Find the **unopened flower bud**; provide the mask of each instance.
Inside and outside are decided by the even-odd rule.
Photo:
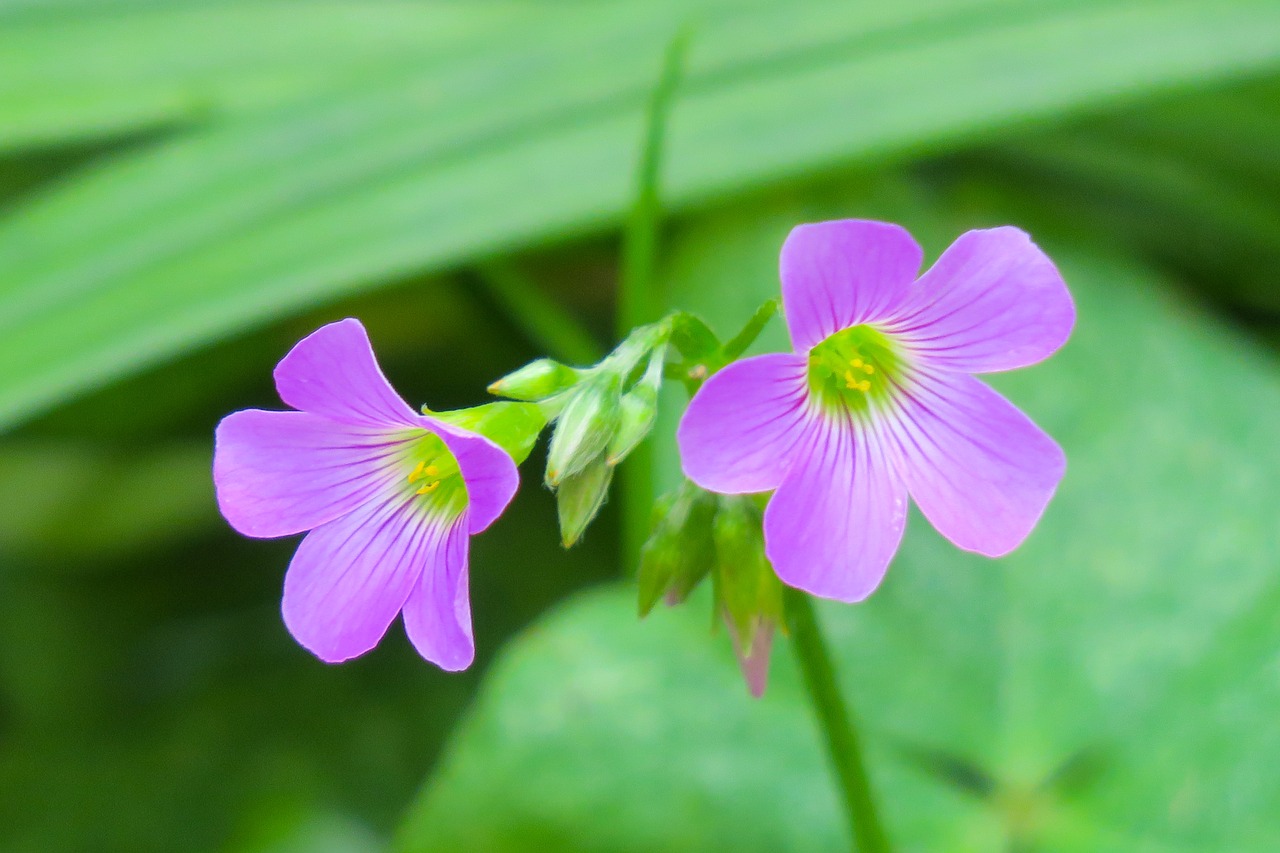
[[[548,358],[540,358],[528,364],[492,383],[488,389],[490,393],[519,401],[540,401],[570,388],[584,376],[585,372],[565,365]]]
[[[655,507],[652,532],[642,549],[638,576],[640,616],[646,615],[660,598],[666,597],[670,604],[680,603],[710,571],[715,560],[714,546],[711,533],[716,504],[715,497],[686,481],[681,487],[659,499]]]
[[[651,430],[656,416],[659,390],[661,385],[664,362],[663,350],[659,348],[652,354],[644,375],[638,383],[621,398],[621,407],[618,427],[608,447],[607,460],[609,465],[616,465],[626,458]]]
[[[768,660],[775,626],[782,625],[783,611],[782,587],[765,555],[762,528],[762,515],[754,501],[747,497],[720,497],[713,524],[713,537],[715,545],[715,566],[714,583],[717,606],[724,618],[733,639],[735,650],[751,693],[758,697],[763,693],[767,675]]]
[[[549,446],[545,480],[549,486],[556,487],[568,478],[581,471],[598,459],[603,463],[605,451],[617,429],[621,414],[621,377],[613,373],[600,373],[569,392],[569,399],[559,416]]]
[[[563,544],[566,548],[575,544],[604,503],[613,474],[613,467],[607,464],[603,455],[599,455],[582,469],[562,479],[556,491],[558,513]]]

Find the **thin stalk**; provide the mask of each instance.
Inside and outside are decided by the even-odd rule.
[[[791,632],[791,644],[801,669],[809,697],[824,737],[828,758],[837,777],[845,813],[853,834],[853,849],[859,853],[888,853],[890,846],[877,811],[868,778],[854,721],[840,693],[828,647],[822,636],[809,595],[789,587],[786,591],[786,610]]]
[[[659,247],[659,233],[662,214],[660,198],[660,179],[666,120],[682,72],[689,32],[687,28],[677,33],[667,47],[660,76],[650,99],[636,178],[635,196],[623,237],[621,265],[618,293],[617,334],[621,338],[640,325],[656,321],[663,311],[665,301],[659,293],[655,276]],[[622,472],[622,552],[624,565],[629,567],[635,564],[648,531],[648,523],[655,492],[652,450],[646,440],[633,450]]]

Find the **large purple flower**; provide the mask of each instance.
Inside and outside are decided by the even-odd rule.
[[[714,374],[692,399],[678,431],[684,473],[701,487],[724,494],[774,491],[763,518],[767,555],[782,581],[822,597],[861,601],[878,586],[902,537],[909,493],[933,526],[960,548],[996,557],[1015,549],[1034,527],[1065,471],[1065,457],[1056,443],[1003,397],[970,375],[1024,367],[1046,358],[1066,341],[1075,322],[1075,308],[1057,269],[1020,229],[1005,227],[964,233],[918,281],[922,251],[905,229],[886,223],[846,219],[795,227],[782,248],[780,263],[784,308],[795,353],[765,355],[739,361]]]
[[[235,529],[248,536],[270,538],[310,531],[298,548],[285,578],[282,608],[285,624],[298,642],[326,662],[339,662],[362,654],[376,645],[401,610],[409,639],[423,657],[447,670],[464,670],[474,658],[468,590],[468,537],[486,528],[502,512],[516,491],[519,476],[512,458],[489,439],[414,411],[396,394],[379,369],[364,327],[352,318],[325,326],[299,342],[278,365],[273,376],[282,400],[299,411],[242,410],[226,417],[217,427],[214,478],[220,510]]]

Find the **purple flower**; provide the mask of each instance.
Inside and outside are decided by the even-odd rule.
[[[714,374],[692,399],[678,433],[684,472],[697,484],[712,491],[735,494],[775,490],[763,517],[767,556],[783,582],[822,597],[861,601],[878,586],[902,537],[909,493],[936,529],[962,549],[998,557],[1016,548],[1034,527],[1065,471],[1065,457],[1057,444],[1012,404],[970,374],[1016,369],[1045,359],[1066,341],[1076,320],[1073,302],[1056,268],[1022,231],[1011,227],[966,232],[917,280],[923,252],[904,228],[886,223],[846,220],[798,226],[786,238],[780,261],[784,309],[795,353],[765,355],[739,361]]]
[[[424,658],[451,672],[469,667],[474,655],[468,591],[468,537],[483,530],[500,515],[516,491],[519,476],[510,456],[487,438],[414,411],[397,395],[378,368],[366,331],[356,319],[326,325],[298,343],[277,366],[273,377],[282,400],[299,411],[244,410],[229,415],[217,427],[213,473],[220,510],[234,528],[249,537],[275,538],[310,531],[300,544],[285,577],[282,608],[285,624],[298,642],[326,662],[340,662],[365,653],[377,644],[401,610],[408,638]]]

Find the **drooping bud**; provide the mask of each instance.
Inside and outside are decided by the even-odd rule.
[[[765,555],[761,511],[753,499],[748,497],[721,496],[712,527],[715,547],[715,566],[714,583],[716,604],[729,628],[744,676],[753,695],[758,697],[763,693],[766,681],[769,655],[775,626],[783,625],[783,593],[782,586]]]
[[[602,372],[579,384],[571,393],[558,418],[549,446],[545,482],[552,487],[557,487],[568,478],[584,470],[598,459],[603,463],[605,451],[617,429],[621,415],[621,377],[616,373]]]
[[[488,389],[490,393],[520,401],[540,401],[566,390],[582,379],[586,372],[560,363],[550,358],[540,358],[528,364],[492,383]]]
[[[645,616],[662,597],[672,604],[682,602],[711,570],[715,560],[712,526],[717,498],[686,480],[679,488],[659,499],[654,508],[652,533],[642,548],[638,576],[640,616]]]
[[[604,503],[613,474],[613,469],[600,453],[584,467],[562,479],[556,491],[558,514],[563,545],[567,548],[575,544]]]
[[[608,446],[607,461],[609,465],[616,465],[626,458],[651,430],[656,417],[658,398],[665,358],[663,348],[659,347],[651,355],[644,375],[633,388],[622,396],[619,423],[616,431]]]

